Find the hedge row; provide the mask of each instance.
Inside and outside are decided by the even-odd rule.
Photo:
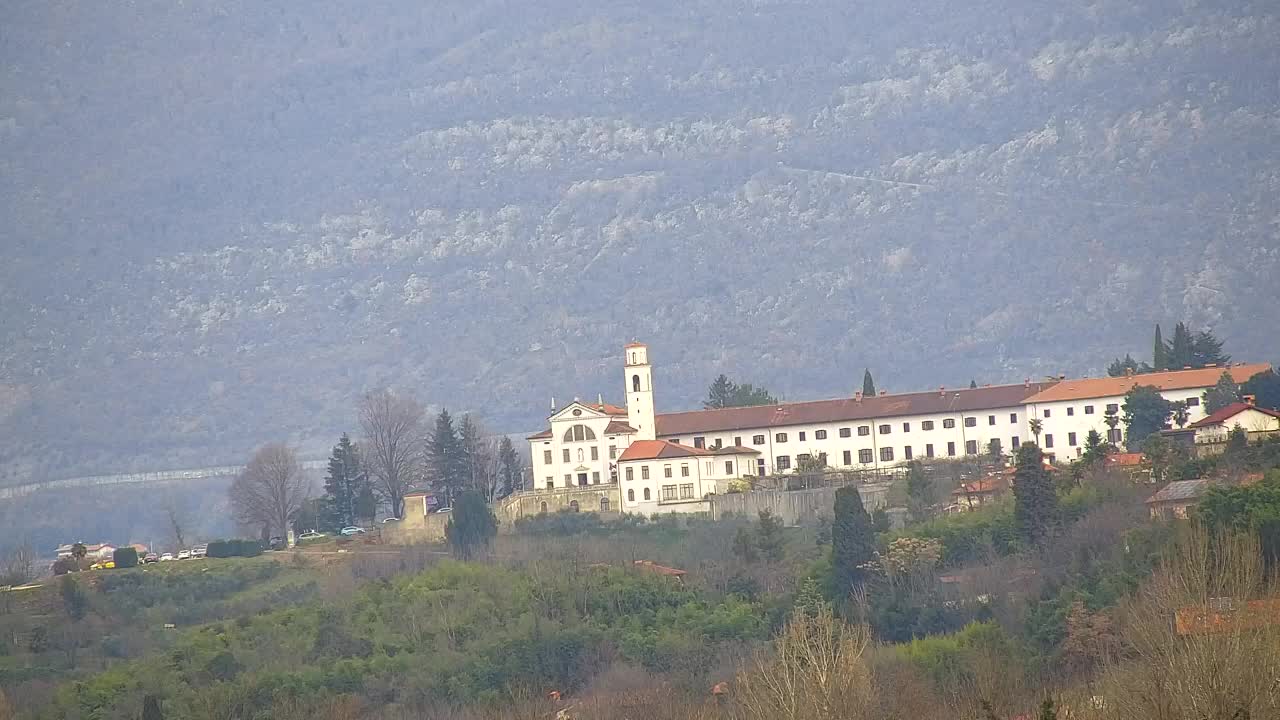
[[[262,554],[262,546],[259,541],[247,539],[229,539],[210,542],[207,548],[207,556],[213,558],[242,557],[254,557]]]

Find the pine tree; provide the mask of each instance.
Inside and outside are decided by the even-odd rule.
[[[1084,448],[1081,458],[1082,462],[1088,465],[1100,465],[1105,459],[1107,454],[1108,446],[1100,434],[1097,430],[1092,429],[1088,431],[1085,439]]]
[[[794,606],[794,612],[812,618],[817,617],[823,610],[827,608],[827,604],[821,593],[817,580],[812,576],[807,576],[802,581],[798,590]]]
[[[703,403],[705,409],[722,409],[730,406],[737,387],[723,372],[711,384],[708,391],[708,398]]]
[[[1163,340],[1160,325],[1156,323],[1155,330],[1153,348],[1153,356],[1152,367],[1156,372],[1167,370],[1166,346]]]
[[[1267,370],[1250,377],[1243,385],[1241,390],[1244,395],[1250,395],[1254,397],[1254,402],[1257,407],[1280,410],[1280,375],[1272,370]]]
[[[875,547],[875,537],[871,519],[864,506],[860,495],[855,487],[845,486],[836,490],[832,531],[832,567],[838,596],[845,597],[864,582],[867,576],[865,565],[873,559]]]
[[[463,487],[466,480],[465,460],[451,416],[446,409],[442,409],[436,420],[432,435],[428,443],[428,459],[434,484],[445,497],[446,504],[451,504]]]
[[[1107,368],[1108,375],[1112,377],[1123,377],[1132,374],[1137,374],[1143,370],[1136,361],[1127,353],[1123,360],[1119,359],[1114,360]]]
[[[497,522],[496,518],[481,494],[475,490],[467,489],[459,495],[445,528],[446,540],[457,558],[467,560],[488,549],[497,531]]]
[[[766,562],[778,562],[783,559],[785,551],[785,539],[783,535],[783,525],[781,519],[773,515],[768,509],[759,511],[757,528],[755,534],[755,542],[760,554]]]
[[[1232,404],[1240,401],[1240,390],[1229,372],[1224,371],[1213,388],[1206,390],[1202,396],[1204,409],[1207,414],[1211,414]]]
[[[485,477],[486,471],[482,466],[484,459],[484,453],[480,428],[469,413],[464,415],[457,428],[458,446],[458,462],[461,473],[463,487],[473,489],[488,497]]]
[[[868,367],[864,372],[863,385],[862,390],[864,397],[872,397],[876,395],[876,389],[875,384],[869,369]]]
[[[358,449],[345,432],[332,450],[324,486],[325,512],[320,513],[318,525],[330,531],[355,524],[356,519],[355,504],[364,478]]]
[[[499,497],[507,497],[522,489],[523,475],[523,464],[509,437],[504,436],[500,442],[498,453],[499,477]]]
[[[1230,356],[1222,353],[1222,342],[1218,340],[1208,331],[1201,331],[1196,333],[1191,342],[1192,352],[1192,367],[1207,367],[1209,364],[1225,365],[1230,362]]]
[[[1052,480],[1043,463],[1043,454],[1037,444],[1025,443],[1018,449],[1013,488],[1015,503],[1015,519],[1020,536],[1029,547],[1039,547],[1055,530],[1058,518],[1058,500]]]

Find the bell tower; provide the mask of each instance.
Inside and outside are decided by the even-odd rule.
[[[653,398],[652,371],[647,354],[647,345],[634,341],[624,347],[624,371],[625,392],[629,423],[637,432],[636,440],[656,440],[655,413]]]

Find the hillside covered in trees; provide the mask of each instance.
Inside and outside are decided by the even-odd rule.
[[[1280,9],[1272,3],[994,0],[961,6],[936,0],[695,2],[312,2],[181,4],[11,2],[0,40],[0,248],[0,485],[64,475],[238,460],[270,438],[319,455],[353,419],[353,399],[382,384],[411,388],[431,403],[480,409],[490,427],[514,431],[538,426],[549,400],[615,388],[619,345],[635,337],[654,345],[662,409],[692,409],[719,372],[751,377],[788,399],[852,393],[865,366],[884,390],[1007,380],[1042,373],[1100,373],[1158,321],[1213,329],[1236,359],[1275,360],[1279,346],[1257,303],[1280,278],[1280,158],[1271,150],[1280,130]]]

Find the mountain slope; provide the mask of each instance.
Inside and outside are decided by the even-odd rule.
[[[354,424],[353,398],[379,383],[408,387],[432,403],[475,409],[500,430],[537,427],[550,398],[616,390],[618,346],[637,337],[654,345],[661,408],[691,408],[721,370],[797,398],[849,393],[867,365],[889,389],[1008,380],[1045,372],[1098,372],[1113,355],[1146,350],[1151,323],[1181,318],[1216,330],[1237,358],[1269,359],[1280,349],[1264,308],[1280,274],[1280,87],[1280,11],[1268,3],[986,2],[960,8],[946,2],[671,2],[383,2],[229,3],[198,7],[19,2],[0,34],[0,212],[4,212],[0,332],[0,482],[146,466],[238,461],[255,443],[281,438],[318,451]]]

